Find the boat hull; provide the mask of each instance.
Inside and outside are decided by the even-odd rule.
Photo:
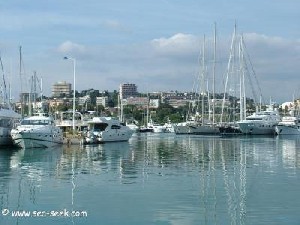
[[[176,134],[195,134],[200,135],[215,134],[219,134],[220,132],[218,127],[210,126],[205,126],[207,125],[202,126],[196,125],[179,125],[174,127],[174,130]]]
[[[90,121],[88,123],[88,131],[83,134],[83,144],[95,144],[109,142],[115,142],[128,141],[131,137],[134,132],[134,131],[118,120],[110,117],[95,117]]]
[[[10,135],[13,125],[17,122],[18,122],[21,117],[21,115],[16,113],[12,109],[8,108],[2,108],[1,104],[0,106],[0,146],[5,145],[11,145],[13,144],[11,136],[11,133]]]
[[[12,145],[13,143],[12,139],[10,134],[11,128],[1,127],[0,128],[0,146]]]
[[[300,127],[298,126],[294,126],[282,125],[278,125],[275,127],[275,131],[277,135],[300,135]]]
[[[239,127],[241,131],[243,134],[256,135],[274,135],[275,133],[275,128],[276,124],[271,124],[253,123],[246,122],[240,121],[242,122],[238,122]]]
[[[165,133],[166,132],[166,128],[162,126],[154,126],[153,128],[153,132],[156,133]]]
[[[84,144],[98,144],[108,142],[117,142],[128,141],[131,137],[134,131],[128,130],[124,131],[120,131],[112,132],[107,131],[99,132],[91,132],[87,133],[85,138],[84,139]]]
[[[55,132],[53,131],[48,133],[37,131],[39,130],[18,131],[14,131],[13,129],[12,133],[12,137],[14,145],[15,145],[22,148],[47,148],[62,144],[63,142],[63,136],[61,131],[57,131]]]

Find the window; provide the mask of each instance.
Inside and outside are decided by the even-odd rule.
[[[120,129],[121,127],[117,125],[113,125],[112,124],[111,129]]]
[[[104,131],[108,125],[107,123],[97,123],[93,124],[94,126],[93,130],[96,131]]]

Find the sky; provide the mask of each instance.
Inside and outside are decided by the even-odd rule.
[[[215,92],[224,93],[224,81],[228,64],[231,40],[235,24],[238,33],[243,35],[248,54],[264,98],[280,103],[300,97],[300,12],[300,1],[296,0],[211,0],[152,0],[87,0],[83,1],[75,0],[0,0],[0,52],[5,76],[11,85],[11,91],[14,99],[18,99],[18,93],[22,90],[29,89],[29,80],[35,71],[38,77],[42,77],[43,94],[51,97],[51,86],[58,81],[65,81],[73,83],[73,60],[62,60],[66,56],[76,60],[76,91],[91,89],[117,91],[121,83],[136,83],[139,92],[170,91],[192,91],[200,67],[199,56],[203,53],[202,48],[204,37],[206,41],[206,61],[205,65],[210,85],[212,80],[209,68],[215,66]],[[22,66],[20,71],[19,46],[22,46]],[[214,43],[216,44],[216,59],[213,64]],[[216,26],[216,41],[214,41],[214,26]]]

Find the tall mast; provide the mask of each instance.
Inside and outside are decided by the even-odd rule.
[[[231,43],[229,59],[227,66],[227,71],[226,75],[223,99],[222,103],[221,116],[220,121],[221,125],[223,122],[224,112],[226,97],[226,92],[227,94],[228,92],[228,96],[230,95],[229,91],[227,92],[228,88],[227,90],[228,85],[228,81],[230,77],[230,75],[233,69],[235,69],[234,62],[236,56],[235,55],[236,35],[236,24],[235,24],[233,33]],[[231,77],[232,80],[235,78]]]
[[[204,89],[205,85],[205,36],[204,34],[203,41],[202,58],[202,79],[201,84],[202,88],[201,89],[202,93],[200,94],[202,94],[202,98],[201,113],[202,127],[204,124],[204,93],[205,87]]]
[[[215,78],[216,62],[216,23],[214,23],[214,49],[213,66],[213,88],[212,92],[213,90],[212,99],[213,100],[212,103],[213,119],[213,126],[215,123]]]
[[[24,112],[24,99],[22,79],[22,46],[19,46],[19,74],[20,78],[21,92],[21,97],[20,95],[21,99],[20,99],[21,101],[21,114],[23,118]]]

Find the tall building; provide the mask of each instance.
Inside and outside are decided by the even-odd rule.
[[[120,91],[119,89],[120,95],[120,99],[125,99],[129,97],[133,97],[137,96],[137,86],[135,84],[125,83],[120,85]]]
[[[70,95],[71,93],[71,84],[66,82],[67,81],[63,81],[55,83],[52,87],[52,96],[55,97],[59,97],[63,95]]]

